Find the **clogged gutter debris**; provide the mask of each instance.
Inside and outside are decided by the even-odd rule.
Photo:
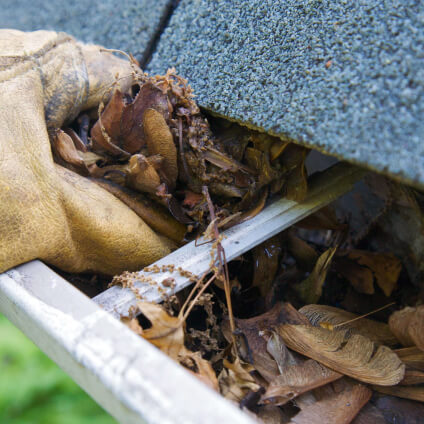
[[[381,210],[370,212],[358,196],[354,206],[368,223],[360,226],[351,219],[350,211],[327,207],[229,263],[222,248],[220,231],[257,214],[274,194],[302,201],[307,191],[305,160],[308,150],[292,143],[215,119],[210,124],[197,106],[187,82],[170,70],[166,75],[151,77],[138,70],[135,74],[136,84],[129,93],[122,93],[117,83],[108,104],[99,106],[99,116],[82,115],[68,128],[58,131],[53,142],[54,155],[59,163],[92,179],[126,203],[156,231],[173,240],[176,246],[200,235],[211,241],[212,258],[210,272],[197,277],[171,263],[167,266],[187,275],[196,284],[169,298],[161,305],[140,301],[136,310],[122,319],[132,330],[152,343],[224,396],[267,423],[314,423],[385,422],[386,414],[397,414],[400,422],[407,423],[410,416],[422,416],[424,396],[424,314],[416,278],[421,272],[420,252],[413,246],[407,246],[402,233],[416,229],[414,238],[424,227],[420,206],[423,202],[420,194],[384,179],[370,177],[368,184],[381,199]],[[129,287],[139,274],[125,273],[112,282]],[[406,224],[391,226],[393,216]],[[387,229],[393,232],[387,244]]]

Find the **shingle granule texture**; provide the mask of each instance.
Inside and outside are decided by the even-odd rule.
[[[309,1],[241,0],[182,0],[161,38],[156,52],[149,66],[150,72],[161,73],[173,65],[180,74],[189,79],[200,105],[216,113],[279,135],[284,135],[327,153],[396,177],[406,182],[424,188],[424,2],[408,0],[366,1],[313,0]]]
[[[170,1],[171,0],[97,0],[93,1],[75,0],[0,0],[0,27],[17,29],[25,31],[32,31],[40,29],[46,29],[66,32],[83,41],[97,43],[109,48],[122,49],[132,53],[136,57],[141,57],[148,46],[156,31]]]

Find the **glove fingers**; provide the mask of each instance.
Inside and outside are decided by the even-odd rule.
[[[116,274],[126,270],[138,270],[168,254],[174,246],[173,242],[168,239],[159,236],[131,210],[119,200],[92,182],[59,166],[55,166],[63,181],[62,200],[69,223],[68,230],[71,234],[72,246],[63,246],[64,251],[69,253],[44,259],[65,270],[72,272],[92,271],[107,274]]]

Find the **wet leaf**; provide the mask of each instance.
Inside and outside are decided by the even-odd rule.
[[[334,392],[325,397],[317,402],[305,407],[292,419],[291,423],[296,424],[349,424],[371,397],[372,391],[365,386],[360,384],[356,384],[346,388],[340,393]]]
[[[262,402],[267,403],[271,403],[277,405],[282,405],[301,394],[328,383],[342,377],[342,374],[335,372],[311,359],[285,367],[282,373],[271,381],[265,393],[262,397]]]
[[[261,295],[265,297],[270,289],[278,269],[280,255],[282,250],[281,245],[281,241],[279,236],[274,236],[257,246],[252,250],[253,258],[253,275],[252,286],[258,287],[261,293]]]
[[[175,146],[171,132],[162,114],[156,110],[150,108],[145,111],[143,120],[144,130],[146,141],[150,155],[160,155],[163,159],[163,165],[160,172],[161,177],[171,191],[175,188],[178,175],[178,171],[177,150]]]
[[[385,346],[380,346],[376,349],[375,344],[367,338],[358,334],[354,334],[349,337],[345,331],[336,330],[332,331],[319,327],[300,325],[279,325],[277,330],[288,347],[325,365],[338,372],[355,378],[363,382],[384,385],[393,385],[399,383],[404,375],[405,367],[395,353],[389,348]]]
[[[318,259],[312,271],[308,277],[299,284],[295,285],[295,289],[304,303],[316,303],[319,299],[321,297],[323,284],[324,284],[332,259],[335,253],[337,248],[330,248],[322,254]]]
[[[424,305],[421,305],[413,308],[411,307],[407,307],[399,311],[394,312],[389,319],[389,325],[391,330],[396,336],[401,343],[403,345],[407,347],[415,345],[424,352]]]
[[[389,325],[366,318],[361,318],[361,319],[336,327],[341,330],[348,330],[353,334],[360,334],[379,344],[383,344],[389,346],[394,346],[398,344],[398,340],[390,330]],[[311,304],[302,307],[299,311],[308,318],[312,325],[318,326],[322,323],[329,323],[333,325],[339,325],[358,317],[358,315],[331,306]]]

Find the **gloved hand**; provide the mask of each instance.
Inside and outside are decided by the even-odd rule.
[[[118,74],[121,79],[121,87],[126,88],[131,84],[131,69],[128,63],[108,53],[100,52],[99,47],[80,44],[67,34],[44,31],[25,33],[13,30],[0,30],[0,272],[27,261],[37,258],[70,272],[92,271],[110,274],[139,269],[169,253],[171,242],[153,231],[131,210],[120,201],[94,183],[54,163],[52,157],[48,132],[75,118],[80,111],[97,105]]]

